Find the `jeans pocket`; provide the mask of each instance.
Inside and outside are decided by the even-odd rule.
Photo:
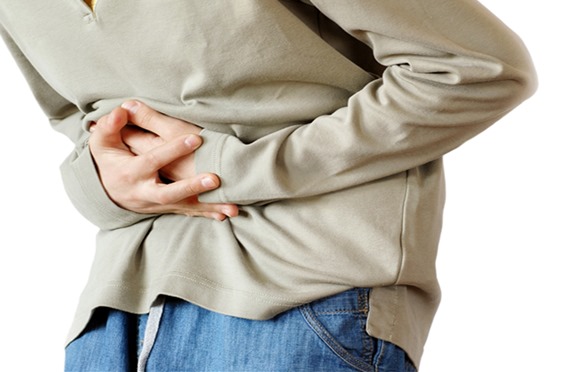
[[[373,371],[374,367],[372,362],[377,340],[368,335],[365,330],[368,311],[368,289],[357,288],[299,307],[300,311],[309,326],[324,343],[327,347],[347,364],[358,371]]]

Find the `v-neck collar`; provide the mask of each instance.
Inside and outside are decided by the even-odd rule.
[[[92,11],[94,11],[98,0],[84,0],[87,5],[89,6]]]
[[[98,2],[98,0],[75,0],[80,8],[82,12],[83,16],[83,19],[88,23],[90,23],[96,20],[95,13],[95,9],[96,5]]]

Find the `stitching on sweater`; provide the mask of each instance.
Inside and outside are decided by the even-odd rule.
[[[233,292],[255,297],[256,301],[275,305],[283,307],[299,306],[305,303],[288,297],[271,296],[261,293],[241,290],[223,286],[215,282],[192,273],[176,272],[171,272],[160,277],[151,283],[155,283],[167,277],[175,277],[180,278],[206,286],[208,288],[220,291],[226,291]],[[138,288],[113,281],[96,288],[113,287],[119,288],[140,293],[144,293],[148,292],[148,289],[141,287]]]
[[[400,242],[400,266],[396,275],[395,285],[399,282],[404,266],[405,255],[404,252],[405,248],[406,222],[406,214],[407,202],[409,191],[409,183],[411,170],[407,170],[405,176],[405,188],[402,202],[401,219]]]

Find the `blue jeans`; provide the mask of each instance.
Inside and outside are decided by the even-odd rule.
[[[365,331],[365,324],[368,311],[368,289],[354,289],[285,312],[270,320],[256,321],[227,316],[212,312],[178,299],[167,297],[146,364],[146,371],[380,371],[411,372],[415,370],[403,350],[393,344],[370,337]],[[142,349],[148,315],[134,315],[110,309],[102,308],[97,311],[82,335],[67,347],[65,370],[70,371],[127,371],[136,370],[138,356]]]

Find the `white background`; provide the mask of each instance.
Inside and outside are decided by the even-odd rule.
[[[426,347],[421,370],[430,372],[487,371],[585,371],[584,349],[585,315],[584,295],[585,203],[583,115],[585,80],[582,66],[585,29],[577,3],[564,0],[554,2],[485,0],[485,4],[522,37],[530,49],[539,73],[540,87],[536,95],[487,131],[447,156],[448,196],[438,267],[443,290],[443,300]],[[95,230],[71,206],[62,189],[58,166],[72,148],[66,138],[52,131],[4,47],[0,44],[0,124],[3,130],[0,140],[1,197],[0,252],[0,339],[4,345],[0,350],[0,371],[62,371],[64,339],[80,292],[86,279],[93,252]]]

